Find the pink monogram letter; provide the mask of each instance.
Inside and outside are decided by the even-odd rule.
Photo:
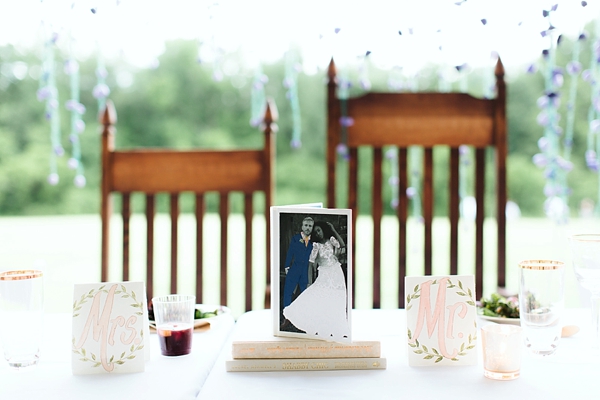
[[[449,278],[441,278],[438,283],[439,288],[437,293],[435,306],[433,314],[431,310],[430,296],[432,281],[425,282],[421,285],[421,289],[418,314],[417,319],[417,324],[410,343],[414,343],[419,337],[424,324],[426,321],[428,337],[432,336],[437,325],[437,333],[440,352],[445,358],[454,358],[458,352],[455,348],[452,354],[448,353],[446,346],[446,339],[444,333],[446,325],[445,318],[446,285]]]
[[[84,345],[88,337],[90,328],[93,323],[93,340],[97,342],[100,341],[100,353],[101,363],[103,367],[107,372],[111,372],[114,368],[114,364],[107,362],[107,351],[109,323],[113,305],[114,295],[117,285],[115,284],[109,289],[102,314],[99,318],[100,310],[101,291],[97,293],[94,297],[90,312],[82,334],[75,348],[78,349]]]

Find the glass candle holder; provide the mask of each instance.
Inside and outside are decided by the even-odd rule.
[[[523,343],[522,338],[522,328],[515,325],[492,324],[481,327],[481,333],[483,354],[484,376],[491,379],[500,380],[510,380],[518,378],[520,374],[521,359]]]

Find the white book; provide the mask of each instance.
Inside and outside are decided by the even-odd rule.
[[[315,340],[301,339],[296,340],[279,337],[275,337],[271,340],[257,340],[233,341],[232,346],[232,357],[235,359],[267,359],[276,358],[281,359],[288,358],[292,359],[307,358],[363,358],[367,357],[376,358],[381,356],[381,347],[379,341],[354,341],[350,343],[327,342]]]
[[[377,357],[371,358],[324,358],[318,359],[314,358],[304,359],[235,359],[226,361],[226,371],[231,372],[255,372],[278,371],[296,371],[351,370],[368,370],[372,369],[377,370],[386,369],[387,365],[387,358]]]

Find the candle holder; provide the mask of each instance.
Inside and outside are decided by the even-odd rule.
[[[520,372],[522,349],[522,327],[513,325],[492,324],[481,327],[481,331],[483,354],[484,376],[491,379],[500,380],[512,380],[520,377]]]

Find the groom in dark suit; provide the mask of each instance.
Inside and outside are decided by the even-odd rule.
[[[300,293],[306,289],[308,282],[308,262],[313,246],[310,237],[314,224],[314,220],[310,217],[306,217],[302,222],[301,232],[293,236],[289,245],[285,262],[285,269],[286,273],[285,284],[283,294],[283,309],[291,304],[294,291],[297,285]]]

